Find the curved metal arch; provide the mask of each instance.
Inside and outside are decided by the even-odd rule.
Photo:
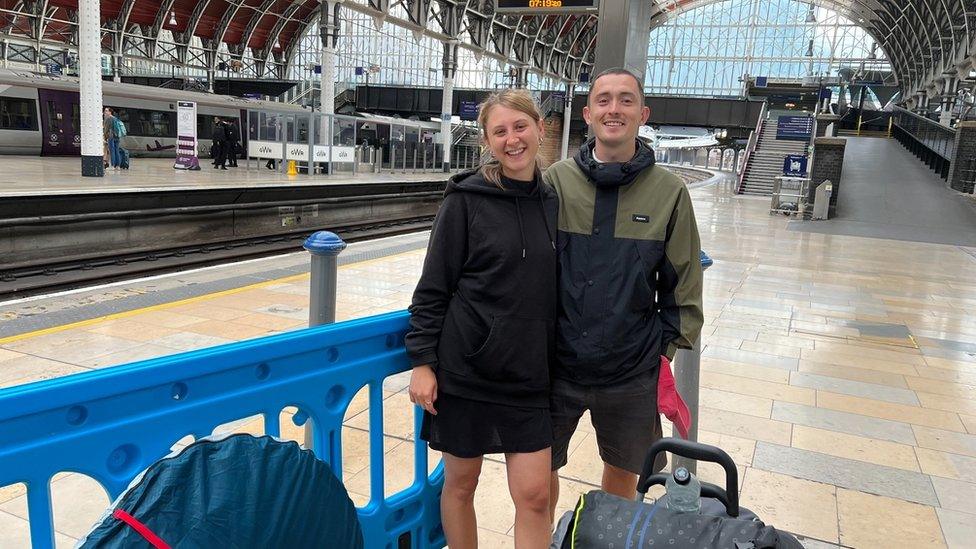
[[[581,27],[585,24],[586,16],[576,15],[568,15],[565,20],[553,43],[546,61],[546,66],[551,69],[555,69],[555,73],[566,75],[565,69],[569,56],[569,48],[579,31],[574,32],[574,28]],[[554,59],[556,63],[555,68],[553,65]]]
[[[189,45],[192,39],[195,34],[204,13],[212,0],[197,0],[193,10],[188,21],[186,29],[181,35],[181,40],[184,44]]]
[[[219,47],[220,43],[224,42],[224,37],[235,17],[242,7],[248,7],[244,0],[226,0],[228,4],[227,8],[219,21],[213,39],[215,51]],[[215,55],[211,64],[215,66],[216,60]],[[234,50],[229,47],[227,49],[234,55]]]
[[[157,46],[159,34],[166,20],[166,16],[172,9],[175,0],[164,0],[160,3],[152,26],[150,29],[148,38],[150,42],[149,52],[155,57],[157,53]],[[135,4],[134,0],[129,3]]]
[[[261,5],[255,8],[255,12],[249,20],[242,35],[241,44],[242,48],[247,48],[251,42],[253,35],[262,19],[269,14],[271,9],[277,0],[262,0]]]
[[[128,2],[123,2],[116,20],[116,37],[113,42],[114,46],[114,52],[118,55],[122,55],[126,49],[126,32],[128,28],[128,22],[136,2],[130,1]]]
[[[282,64],[287,66],[293,56],[295,47],[299,44],[302,37],[309,24],[318,19],[318,10],[311,10],[308,16],[303,20],[297,20],[293,18],[294,14],[305,4],[302,2],[294,2],[287,7],[282,13],[278,15],[278,19],[268,36],[266,49],[267,53],[265,60],[266,63],[271,62],[278,64],[280,63],[271,59],[274,55],[273,45],[277,43],[284,28],[288,23],[296,21],[299,23],[296,33],[292,36],[288,44],[282,48]]]

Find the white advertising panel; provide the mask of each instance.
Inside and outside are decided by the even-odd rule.
[[[292,160],[305,162],[309,160],[309,147],[307,144],[295,143],[286,143],[285,146],[287,160]]]
[[[355,147],[337,147],[332,147],[331,161],[336,162],[355,162]]]
[[[282,144],[281,142],[249,140],[248,145],[248,156],[260,158],[279,159],[282,157]]]

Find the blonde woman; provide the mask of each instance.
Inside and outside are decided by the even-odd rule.
[[[479,118],[483,140],[495,159],[480,169],[459,174],[449,181],[443,203],[434,223],[425,264],[410,308],[412,329],[405,340],[413,366],[410,388],[410,400],[425,409],[421,438],[444,454],[445,482],[441,497],[442,523],[451,549],[477,548],[477,527],[473,499],[485,454],[505,453],[510,493],[515,505],[515,546],[520,549],[548,547],[551,531],[548,507],[552,433],[549,411],[549,362],[553,347],[557,280],[555,240],[557,201],[552,189],[543,184],[536,160],[544,128],[539,110],[527,90],[505,90],[491,95],[480,107]]]

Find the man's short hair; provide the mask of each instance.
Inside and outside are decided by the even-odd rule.
[[[590,83],[590,90],[592,91],[600,78],[610,75],[624,75],[629,76],[634,79],[635,83],[636,83],[639,95],[643,95],[643,84],[633,72],[621,67],[612,67],[600,72]]]

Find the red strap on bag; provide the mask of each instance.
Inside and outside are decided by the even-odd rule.
[[[663,414],[672,422],[682,438],[687,439],[691,423],[691,417],[689,409],[678,392],[672,372],[669,359],[661,355],[659,379],[657,389],[657,396],[659,413]]]
[[[131,527],[156,549],[171,549],[170,546],[155,534],[145,525],[127,512],[121,509],[116,509],[113,514],[114,517],[124,522]]]

